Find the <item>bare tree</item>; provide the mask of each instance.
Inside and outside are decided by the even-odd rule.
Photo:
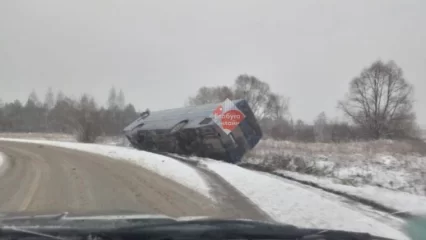
[[[330,130],[331,140],[333,142],[347,142],[351,140],[360,140],[364,139],[362,135],[364,133],[363,132],[353,126],[350,125],[346,122],[340,122],[337,120],[332,120],[328,125]]]
[[[20,101],[19,100],[15,100],[14,102],[4,104],[2,114],[3,112],[3,119],[1,123],[0,129],[4,131],[22,131],[24,130],[23,113],[23,107]]]
[[[73,100],[73,99],[66,97],[60,92],[58,94],[54,108],[50,112],[50,130],[59,132],[68,133],[72,133],[77,127],[76,119],[75,118],[77,115],[77,107],[78,103]]]
[[[33,90],[30,94],[22,112],[21,113],[23,123],[22,128],[22,130],[27,131],[39,131],[43,128],[44,124],[44,108],[43,108],[41,103],[38,98],[36,92]]]
[[[117,106],[120,110],[124,110],[125,106],[125,97],[123,92],[121,88],[116,98],[116,102]]]
[[[235,98],[232,96],[234,95],[232,89],[226,86],[218,86],[216,87],[201,87],[197,92],[196,96],[194,97],[190,97],[187,104],[191,106],[197,105],[201,105],[211,103],[216,103],[221,102],[227,99],[227,98],[231,99]]]
[[[96,139],[101,133],[99,113],[97,109],[96,104],[93,98],[88,96],[89,95],[84,94],[80,100],[78,105],[76,117],[77,129],[77,140],[80,142],[94,143]]]
[[[128,103],[123,112],[124,123],[125,124],[120,127],[124,128],[126,124],[127,125],[131,123],[133,121],[138,117],[138,115],[133,105]],[[121,128],[120,131],[122,130]]]
[[[287,140],[294,136],[294,127],[291,121],[290,121],[286,119],[277,119],[279,120],[274,120],[272,123],[273,125],[271,129],[270,130],[270,134],[269,134],[272,138],[277,139]]]
[[[40,102],[36,92],[34,91],[36,90],[32,90],[32,91],[29,96],[28,98],[27,105],[30,104],[30,105],[33,104],[38,107],[42,106],[41,105],[41,102]]]
[[[273,93],[269,93],[268,95],[268,99],[265,105],[265,109],[264,116],[274,120],[282,120],[288,115],[289,109],[289,102],[288,98],[286,98],[278,94]]]
[[[60,90],[57,94],[56,98],[56,102],[60,102],[64,100],[65,98],[65,96],[63,92],[61,91]]]
[[[45,107],[49,110],[51,110],[54,106],[55,104],[54,95],[53,91],[51,87],[49,87],[46,93],[44,103]]]
[[[315,141],[315,137],[313,125],[305,124],[301,119],[297,120],[295,125],[294,126],[294,134],[293,139],[296,141],[309,142],[313,142]]]
[[[352,80],[350,84],[349,92],[344,100],[339,102],[339,108],[357,124],[370,132],[371,137],[376,139],[384,137],[400,137],[405,134],[411,132],[415,124],[415,115],[412,110],[413,106],[413,87],[404,79],[402,69],[392,61],[385,64],[381,61],[376,61],[368,68],[363,70],[360,75]]]
[[[249,104],[254,114],[259,118],[263,118],[267,110],[266,106],[268,103],[271,91],[270,90],[269,84],[261,81],[255,77],[245,74],[238,76],[236,80],[234,85],[235,91],[235,97],[245,99]]]
[[[117,96],[115,87],[112,87],[110,90],[108,97],[108,103],[107,101],[108,107],[108,109],[115,109],[117,106]]]
[[[323,112],[321,112],[317,117],[314,122],[314,126],[315,140],[318,142],[327,142],[331,141],[331,130],[325,113]]]
[[[270,120],[281,120],[288,115],[288,99],[278,94],[271,92],[269,84],[261,81],[255,77],[245,74],[246,75],[241,75],[236,78],[233,89],[226,86],[210,87],[201,87],[198,91],[195,97],[190,97],[188,100],[187,105],[199,105],[211,103],[216,103],[224,101],[226,98],[233,99],[245,99],[249,104],[253,112],[258,119],[268,118]]]
[[[44,103],[44,107],[43,105],[44,111],[44,123],[45,131],[50,131],[50,120],[49,115],[55,104],[54,95],[53,91],[51,87],[49,87],[46,93]]]

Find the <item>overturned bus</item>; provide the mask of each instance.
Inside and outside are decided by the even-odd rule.
[[[139,118],[124,128],[124,133],[132,146],[138,149],[154,152],[160,152],[175,153],[185,155],[193,155],[212,158],[222,160],[233,163],[240,161],[244,154],[258,143],[262,136],[260,127],[253,113],[246,100],[234,100],[232,101],[228,99],[221,103],[187,107],[151,112],[148,110],[142,113]]]

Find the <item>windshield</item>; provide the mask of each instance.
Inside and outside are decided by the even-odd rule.
[[[426,4],[420,0],[407,3],[396,1],[264,1],[260,0],[208,1],[191,0],[177,1],[67,1],[42,0],[38,1],[5,0],[0,2],[0,217],[68,213],[72,216],[86,217],[142,215],[184,218],[246,219],[270,223],[289,224],[297,227],[358,232],[394,239],[411,239],[408,230],[412,219],[426,215],[426,103],[425,32],[424,28]]]

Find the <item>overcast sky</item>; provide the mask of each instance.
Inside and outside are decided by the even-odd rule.
[[[404,70],[406,78],[415,86],[416,107],[419,123],[426,125],[426,1],[388,1],[295,1],[279,0],[239,1],[233,0],[127,1],[119,0],[77,1],[41,0],[33,1],[1,0],[0,5],[0,98],[6,101],[17,99],[25,101],[33,88],[42,100],[48,86],[70,95],[79,96],[83,91],[91,94],[101,103],[106,103],[108,92],[112,85],[124,90],[127,102],[133,102],[138,109],[158,109],[178,107],[201,86],[231,85],[238,74],[248,73],[270,84],[273,90],[290,98],[290,109],[293,117],[310,121],[323,110],[331,117],[339,116],[335,103],[345,95],[350,80],[377,59],[386,61],[393,59]]]

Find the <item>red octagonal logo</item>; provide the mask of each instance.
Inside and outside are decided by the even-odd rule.
[[[241,111],[237,110],[230,110],[222,114],[221,120],[222,128],[230,131],[233,131],[239,124],[244,119],[244,115]]]

